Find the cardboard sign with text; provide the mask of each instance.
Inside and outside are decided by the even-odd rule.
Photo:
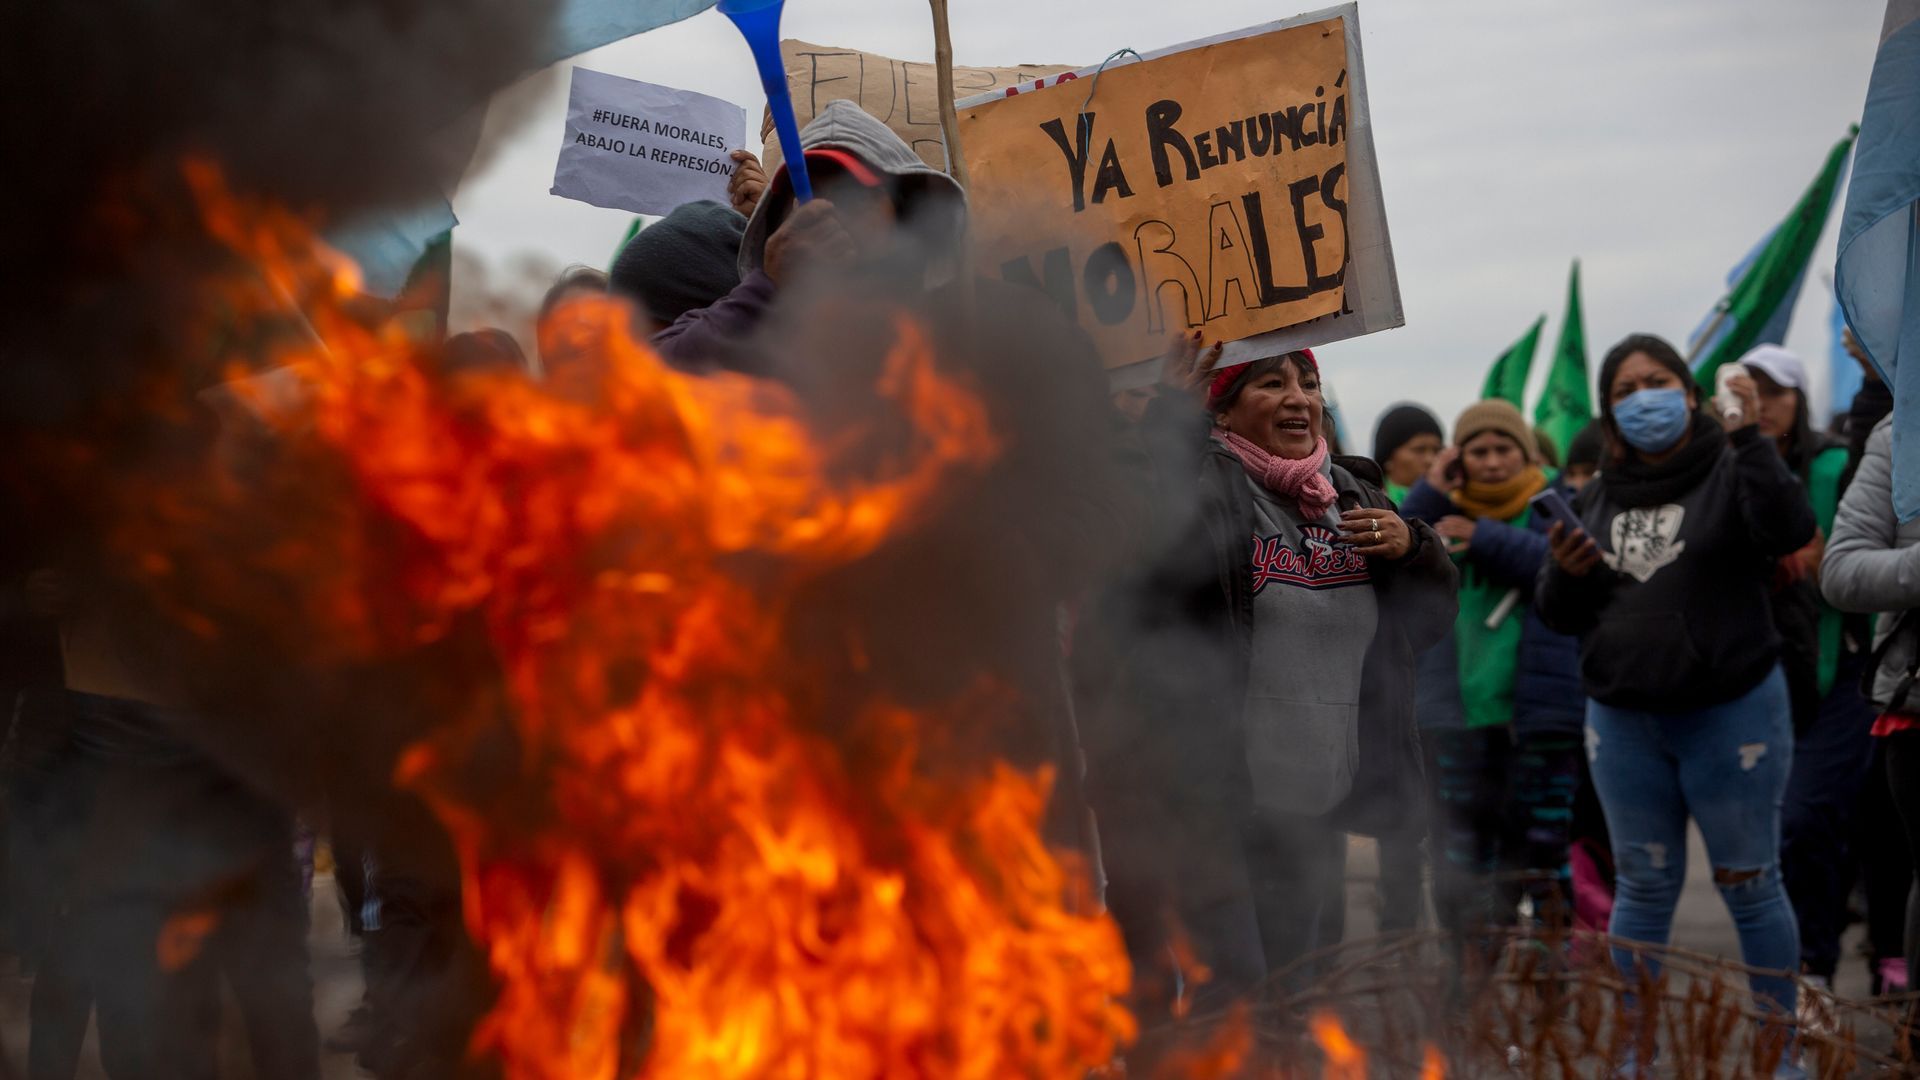
[[[1269,354],[1401,323],[1369,137],[1365,138],[1364,98],[1357,97],[1357,30],[1350,30],[1350,7],[1150,55],[1141,62],[1109,65],[1095,84],[1086,70],[1073,82],[970,99],[960,111],[960,135],[971,179],[969,196],[980,271],[1043,288],[1092,335],[1110,369],[1145,363],[1160,356],[1171,335],[1200,327],[1207,341],[1267,342]],[[1369,270],[1370,316],[1355,326],[1351,276],[1362,245],[1353,241],[1358,216]]]
[[[940,128],[936,70],[932,63],[908,62],[857,50],[817,45],[790,39],[780,43],[798,121],[802,129],[830,100],[851,100],[899,134],[930,167],[946,170],[945,144]],[[1065,65],[1026,65],[990,68],[954,67],[955,96],[962,98],[1030,82],[1073,70]],[[770,175],[782,159],[769,118],[763,124],[766,169]]]

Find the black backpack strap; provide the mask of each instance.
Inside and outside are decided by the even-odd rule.
[[[1873,693],[1880,669],[1893,644],[1913,626],[1915,611],[1911,609],[1901,613],[1894,626],[1869,653],[1867,666],[1862,676],[1861,688],[1863,696],[1869,701],[1873,701]],[[1886,707],[1886,711],[1892,713],[1904,712],[1907,700],[1916,682],[1920,680],[1920,648],[1916,648],[1914,655]]]

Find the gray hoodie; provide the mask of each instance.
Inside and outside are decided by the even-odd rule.
[[[951,177],[926,165],[895,132],[848,100],[831,101],[801,132],[801,143],[806,149],[835,148],[848,151],[880,173],[893,179],[908,205],[928,196],[953,200],[960,213],[951,214],[950,225],[956,228],[964,225],[965,193]],[[776,200],[763,198],[750,217],[740,250],[739,266],[742,277],[763,267],[765,246],[770,232],[769,213]]]
[[[953,179],[926,165],[896,133],[848,100],[831,101],[801,132],[801,143],[807,150],[830,147],[848,151],[891,180],[901,204],[901,219],[911,222],[930,247],[952,251],[964,239],[965,195]],[[746,226],[739,253],[740,285],[709,307],[689,311],[652,339],[653,346],[668,359],[684,364],[724,361],[760,322],[771,305],[778,288],[764,271],[764,256],[774,210],[786,208],[790,200],[773,196],[772,191],[758,203]]]

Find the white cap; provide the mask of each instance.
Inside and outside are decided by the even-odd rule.
[[[1762,344],[1755,347],[1742,357],[1739,364],[1764,374],[1776,384],[1789,389],[1806,389],[1807,376],[1804,364],[1798,356],[1778,345]]]

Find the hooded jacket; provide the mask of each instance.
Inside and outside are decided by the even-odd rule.
[[[1896,688],[1920,657],[1920,625],[1910,616],[1902,628],[1900,615],[1920,605],[1920,519],[1900,524],[1892,503],[1892,420],[1884,419],[1873,428],[1855,474],[1841,502],[1821,566],[1821,588],[1828,602],[1844,612],[1881,613],[1875,631],[1875,647],[1883,662],[1873,676],[1872,697],[1876,706],[1886,710]],[[1907,701],[1907,713],[1920,715],[1920,692]],[[1899,640],[1887,640],[1898,628]]]
[[[1705,477],[1664,504],[1630,507],[1610,493],[1605,470],[1583,490],[1575,508],[1605,559],[1584,577],[1569,576],[1552,560],[1540,571],[1536,603],[1549,628],[1582,637],[1582,674],[1588,696],[1607,705],[1664,714],[1683,713],[1737,699],[1762,681],[1780,660],[1780,638],[1773,625],[1769,590],[1776,561],[1804,546],[1816,534],[1813,513],[1803,490],[1769,440],[1750,427],[1733,432]]]
[[[1551,560],[1545,518],[1530,508],[1524,526],[1484,517],[1477,519],[1465,562],[1495,587],[1521,589],[1523,600],[1508,617],[1523,619],[1512,691],[1512,725],[1517,734],[1578,735],[1584,727],[1585,707],[1580,685],[1578,641],[1549,628],[1531,603],[1533,586],[1543,566]],[[1417,714],[1422,729],[1458,729],[1467,725],[1461,695],[1460,662],[1455,634],[1450,633],[1446,640],[1419,656]],[[1458,511],[1452,501],[1422,478],[1409,493],[1401,508],[1403,515],[1431,523]],[[1562,484],[1552,485],[1571,501],[1573,493]]]
[[[837,148],[855,155],[885,178],[894,192],[902,223],[912,229],[928,250],[939,252],[957,250],[965,223],[965,195],[954,179],[926,165],[897,134],[849,100],[831,101],[800,133],[804,149]],[[777,226],[772,217],[791,208],[790,199],[772,197],[771,192],[759,202],[747,222],[738,255],[740,283],[713,305],[687,312],[651,339],[654,346],[666,358],[679,362],[724,361],[763,320],[779,288],[764,269],[767,240]]]

